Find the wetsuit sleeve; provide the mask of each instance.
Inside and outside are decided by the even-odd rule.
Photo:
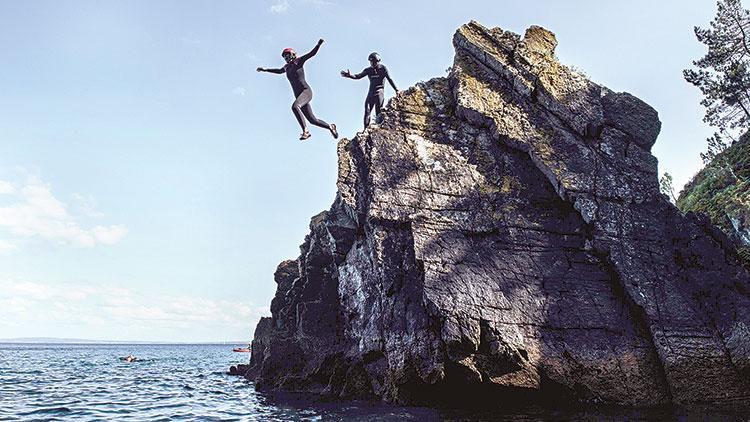
[[[318,44],[309,52],[299,57],[298,61],[300,65],[305,63],[306,61],[315,55],[316,55],[320,47],[320,44]]]
[[[384,65],[383,68],[385,72],[385,76],[390,84],[394,90],[394,91],[398,91],[398,90],[389,73],[387,68]]]
[[[366,76],[367,74],[367,69],[365,69],[361,72],[351,76],[352,79],[360,79]]]
[[[269,73],[280,74],[285,73],[285,68],[274,69],[272,68],[266,68],[268,69],[264,69],[264,71]]]

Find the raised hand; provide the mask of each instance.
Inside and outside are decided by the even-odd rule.
[[[349,69],[346,70],[342,70],[340,73],[342,77],[351,77],[351,74]]]
[[[324,39],[320,38],[322,39],[319,39],[317,45],[319,46],[323,44],[324,43]]]
[[[258,72],[262,72],[265,70],[261,67],[259,67],[255,70]]]

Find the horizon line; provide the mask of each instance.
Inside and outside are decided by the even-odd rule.
[[[203,341],[181,341],[159,340],[107,340],[87,339],[69,338],[47,337],[18,337],[14,338],[0,338],[0,344],[174,344],[249,344],[248,340],[225,340]]]

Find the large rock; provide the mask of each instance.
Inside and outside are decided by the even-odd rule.
[[[602,104],[604,108],[606,123],[626,134],[630,135],[632,141],[642,148],[650,150],[657,138],[661,128],[661,123],[658,118],[658,113],[654,109],[644,102],[631,94],[625,93],[612,93],[610,92],[602,97]]]
[[[374,397],[397,403],[434,403],[452,399],[465,404],[472,399],[498,404],[519,398],[569,400],[637,405],[705,403],[740,404],[750,399],[750,282],[728,241],[704,219],[684,216],[658,193],[657,161],[649,152],[660,126],[655,110],[628,94],[614,94],[555,60],[555,34],[535,26],[523,36],[471,22],[459,28],[454,37],[455,61],[449,76],[417,85],[392,99],[381,124],[338,144],[339,164],[338,195],[331,209],[315,217],[297,260],[282,263],[275,277],[280,286],[272,306],[273,317],[258,324],[248,376],[261,388],[316,392],[342,397]]]

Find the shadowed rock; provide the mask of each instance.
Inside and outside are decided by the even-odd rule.
[[[272,318],[263,318],[256,329],[248,378],[255,380],[259,388],[314,392],[340,397],[375,398],[398,403],[514,404],[523,398],[534,401],[561,400],[639,405],[707,403],[742,404],[750,398],[750,284],[734,250],[719,231],[697,216],[685,217],[659,194],[656,159],[649,152],[661,127],[656,111],[630,94],[612,92],[556,61],[556,36],[543,28],[531,26],[524,36],[470,22],[454,34],[455,60],[449,76],[416,85],[390,101],[382,123],[338,144],[339,166],[338,195],[331,209],[313,218],[298,260],[282,262],[275,276],[279,288],[272,304]]]

